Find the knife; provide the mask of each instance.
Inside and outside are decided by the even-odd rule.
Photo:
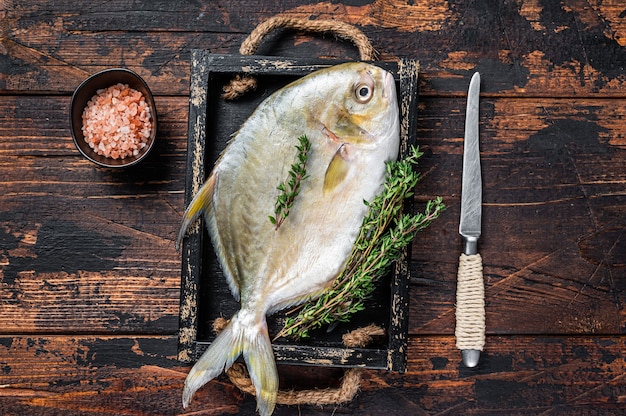
[[[463,363],[468,367],[475,367],[478,363],[485,341],[485,325],[484,288],[482,259],[478,251],[478,240],[481,234],[482,196],[482,184],[479,145],[479,110],[480,74],[476,71],[471,80],[468,93],[464,142],[461,205],[459,232],[462,237],[464,248],[459,260],[457,280],[456,307],[456,325],[455,332],[457,349],[461,350]]]

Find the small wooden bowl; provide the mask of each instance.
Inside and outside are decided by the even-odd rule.
[[[152,93],[144,80],[133,71],[122,68],[112,68],[97,73],[84,80],[75,91],[71,99],[70,112],[70,129],[76,147],[85,158],[100,166],[114,168],[128,167],[138,163],[148,155],[155,142],[157,127],[157,112]],[[150,109],[152,129],[146,146],[135,156],[129,156],[123,159],[115,159],[98,154],[85,141],[82,129],[82,114],[90,99],[97,94],[97,90],[107,88],[118,83],[126,84],[130,87],[142,93]]]

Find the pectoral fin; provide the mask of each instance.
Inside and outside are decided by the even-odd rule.
[[[202,186],[187,208],[183,216],[183,220],[179,232],[176,244],[176,249],[178,250],[187,230],[193,221],[194,221],[202,214],[208,214],[211,210],[213,206],[213,196],[217,180],[217,175],[213,173]]]
[[[326,171],[324,181],[323,189],[324,193],[331,191],[344,181],[348,174],[350,166],[347,158],[347,154],[344,143],[337,151],[333,157]]]

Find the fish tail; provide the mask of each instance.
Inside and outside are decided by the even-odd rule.
[[[256,323],[249,325],[240,321],[237,314],[235,315],[193,367],[187,377],[183,392],[183,406],[187,407],[196,391],[205,384],[229,368],[242,353],[252,382],[255,387],[257,400],[257,409],[261,416],[268,416],[272,414],[275,406],[278,387],[278,375],[266,322]]]
[[[183,220],[178,235],[175,248],[178,250],[189,226],[203,213],[207,215],[213,207],[213,195],[217,179],[217,175],[213,173],[202,186],[187,208],[183,216]]]
[[[226,369],[228,369],[239,356],[243,349],[241,333],[235,332],[231,321],[218,335],[213,342],[191,369],[185,381],[182,401],[185,408],[188,406],[195,392],[205,384],[222,373]]]
[[[272,415],[276,402],[278,387],[278,374],[273,353],[272,347],[265,320],[263,320],[262,328],[256,325],[256,330],[252,327],[246,335],[243,352],[244,359],[246,363],[251,380],[255,388],[257,400],[257,410],[261,416],[267,416]]]

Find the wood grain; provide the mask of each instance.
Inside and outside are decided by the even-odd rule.
[[[420,60],[425,80],[421,93],[464,94],[466,79],[476,69],[492,82],[485,92],[518,96],[561,96],[586,95],[623,96],[625,55],[622,49],[626,35],[621,6],[617,2],[597,5],[591,9],[578,1],[571,1],[564,7],[556,3],[545,6],[538,0],[527,2],[497,2],[497,7],[475,2],[461,2],[453,5],[441,0],[425,4],[383,0],[352,2],[355,6],[319,2],[301,6],[297,1],[269,2],[260,8],[243,0],[223,2],[172,4],[162,1],[151,3],[108,2],[92,6],[87,11],[74,1],[58,3],[51,1],[17,7],[8,2],[2,44],[8,52],[8,70],[0,81],[0,91],[71,92],[87,75],[111,66],[111,62],[130,68],[144,77],[156,94],[187,94],[188,88],[190,51],[195,48],[208,49],[215,53],[236,53],[245,36],[262,20],[277,13],[288,13],[303,17],[338,18],[361,27],[384,59],[407,55]],[[280,56],[359,57],[351,45],[328,39],[322,42],[311,36],[296,39],[288,33],[285,39],[272,39],[258,53]]]
[[[626,322],[620,306],[624,299],[624,209],[626,168],[622,133],[612,134],[626,108],[621,100],[578,100],[575,106],[560,99],[524,100],[505,98],[483,100],[481,111],[486,226],[481,242],[487,277],[487,289],[489,329],[495,333],[584,333],[588,331],[611,334],[623,333]],[[40,299],[58,292],[80,304],[97,292],[105,299],[126,287],[113,308],[90,310],[89,322],[103,330],[117,330],[118,315],[141,299],[163,308],[149,288],[153,278],[155,289],[170,305],[161,311],[176,315],[179,259],[173,245],[183,207],[185,138],[180,136],[186,116],[186,98],[164,98],[156,101],[161,115],[159,142],[154,158],[140,168],[125,173],[99,169],[79,157],[71,141],[66,123],[67,98],[1,97],[0,114],[7,114],[0,130],[0,176],[5,193],[0,196],[0,206],[15,208],[15,213],[3,212],[2,225],[14,243],[4,246],[3,281],[9,291],[3,297],[21,299],[0,307],[16,328],[37,328],[33,323],[42,318],[50,332],[83,327],[85,316],[75,316],[73,305],[62,302],[36,310]],[[413,256],[413,276],[427,283],[414,286],[410,324],[411,332],[451,333],[457,253],[461,246],[455,230],[459,207],[463,114],[463,100],[426,98],[421,101],[418,120],[418,142],[426,152],[418,169],[424,174],[417,190],[417,203],[441,194],[448,207],[440,220],[418,236]],[[136,330],[156,312],[148,306],[133,319]],[[61,243],[54,252],[46,252],[49,245]],[[169,318],[169,331],[175,330],[175,319]],[[527,318],[519,321],[518,311],[524,310]],[[1,330],[9,332],[18,330],[6,326]],[[19,157],[18,165],[9,162]]]
[[[190,2],[151,1],[65,2],[0,0],[0,316],[0,413],[8,415],[181,414],[180,392],[189,367],[177,360],[181,255],[173,247],[184,205],[191,49],[206,49],[214,53],[237,54],[240,43],[258,23],[281,12],[312,19],[335,18],[357,25],[370,39],[384,61],[402,57],[420,59],[420,98],[417,121],[418,143],[425,152],[418,168],[422,175],[414,200],[416,211],[431,197],[441,195],[448,208],[432,226],[418,235],[412,251],[407,373],[365,371],[361,391],[353,402],[335,407],[278,407],[275,415],[384,414],[552,415],[619,414],[626,413],[626,152],[626,7],[619,1],[540,0],[488,1],[314,0]],[[133,69],[145,78],[155,95],[159,121],[157,149],[145,163],[128,170],[101,169],[87,162],[76,151],[69,132],[68,111],[72,92],[85,77],[102,69],[121,66]],[[472,72],[482,72],[481,149],[485,195],[481,250],[485,266],[488,337],[478,369],[463,368],[453,339],[455,278],[461,243],[457,233],[460,195],[465,95]],[[266,39],[258,53],[273,56],[358,59],[353,45],[328,37],[284,31]],[[201,389],[188,412],[199,414],[254,414],[255,402],[222,377]],[[283,388],[336,386],[341,369],[279,366]]]
[[[626,345],[621,337],[598,337],[592,340],[563,337],[488,337],[489,351],[484,357],[478,370],[467,369],[450,359],[457,354],[453,337],[433,337],[414,338],[409,344],[409,369],[403,375],[374,371],[365,371],[361,391],[353,402],[339,407],[278,407],[275,414],[325,415],[334,412],[361,415],[387,413],[394,415],[417,414],[483,414],[490,411],[509,414],[580,414],[625,409],[626,403],[623,387],[626,367],[621,355]],[[0,358],[0,407],[4,414],[67,412],[71,414],[116,414],[161,415],[181,413],[180,392],[188,369],[176,362],[176,337],[74,336],[0,338],[0,357],[10,357],[10,361]],[[189,411],[205,414],[245,414],[254,410],[254,399],[241,393],[223,377],[200,389]],[[341,373],[330,369],[280,366],[281,388],[300,387],[304,382],[324,387],[337,383]]]
[[[575,104],[565,100],[511,99],[483,100],[481,107],[481,144],[484,185],[484,227],[481,239],[481,251],[485,265],[488,328],[497,333],[623,333],[625,327],[623,309],[626,247],[623,232],[626,226],[623,215],[626,154],[620,132],[613,134],[608,126],[621,118],[623,102],[612,100],[577,100]],[[453,327],[453,306],[449,302],[455,292],[456,254],[461,248],[461,242],[454,231],[458,224],[460,205],[463,112],[461,100],[425,99],[422,103],[420,136],[428,150],[420,166],[425,173],[416,191],[419,201],[441,194],[449,208],[435,224],[417,237],[413,255],[415,269],[413,276],[423,279],[423,284],[413,287],[411,328],[441,334]]]

